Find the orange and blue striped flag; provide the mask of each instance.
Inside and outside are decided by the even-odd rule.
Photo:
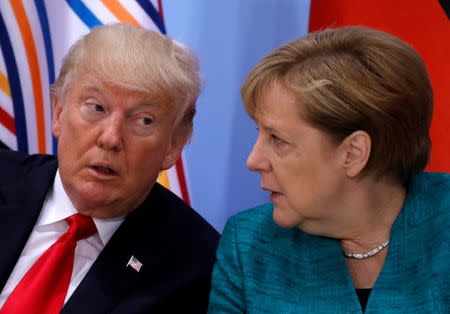
[[[96,26],[107,23],[118,22],[141,26],[166,34],[161,0],[61,0],[55,1],[33,0],[2,0],[0,4],[0,146],[28,153],[55,153],[57,146],[51,131],[51,110],[49,88],[56,78],[63,57],[71,45],[80,37]],[[158,180],[190,204],[182,157],[174,167],[162,173]]]

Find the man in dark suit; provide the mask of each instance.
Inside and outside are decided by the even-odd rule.
[[[0,283],[0,313],[155,313],[206,312],[212,267],[219,234],[194,211],[176,196],[156,182],[159,172],[173,166],[191,135],[195,106],[200,87],[197,61],[185,47],[160,34],[140,28],[117,24],[96,28],[74,45],[65,57],[59,76],[52,88],[53,132],[58,141],[58,156],[27,155],[5,150],[0,152]],[[63,291],[44,277],[42,269],[49,260],[56,243],[72,236],[76,245],[69,277]],[[75,238],[70,219],[76,216],[95,224],[90,233]],[[50,268],[50,272],[63,272],[59,262]],[[56,291],[61,295],[53,301]],[[49,302],[58,306],[49,308]],[[35,278],[41,275],[38,285]]]

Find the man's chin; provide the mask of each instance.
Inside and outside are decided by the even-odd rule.
[[[120,206],[120,202],[119,198],[115,197],[110,193],[97,193],[93,190],[91,193],[87,192],[88,193],[78,193],[76,200],[73,200],[74,205],[79,212],[85,215],[97,218],[110,218],[108,216],[114,216],[113,212],[117,212]]]
[[[81,214],[95,218],[102,219],[114,218],[119,217],[127,215],[126,214],[121,206],[116,204],[112,205],[113,204],[108,204],[97,202],[99,203],[92,203],[81,208],[77,211]]]

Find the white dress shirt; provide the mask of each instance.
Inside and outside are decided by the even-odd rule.
[[[53,186],[49,191],[44,202],[42,210],[29,238],[13,270],[0,295],[0,309],[19,282],[26,273],[37,260],[51,245],[55,243],[60,236],[66,232],[68,225],[65,221],[66,218],[77,213],[62,185],[58,169]],[[123,221],[124,217],[109,219],[93,219],[97,229],[98,233],[90,237],[78,241],[75,251],[74,267],[70,283],[64,304],[65,304],[82,280],[106,244]]]

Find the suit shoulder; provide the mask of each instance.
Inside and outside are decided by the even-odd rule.
[[[54,162],[56,158],[51,155],[47,155],[39,154],[29,155],[24,153],[6,149],[0,149],[0,169],[5,172],[11,172],[23,170],[25,172],[34,167],[47,164],[50,162]]]
[[[139,252],[143,255],[153,259],[156,254],[164,265],[180,275],[180,282],[184,280],[196,280],[200,277],[205,278],[209,276],[214,263],[216,250],[219,240],[219,233],[193,209],[173,193],[156,182],[149,195],[142,205],[128,216],[122,227],[132,234],[139,238]]]
[[[243,243],[257,239],[264,241],[264,239],[269,240],[280,236],[281,233],[291,232],[291,230],[282,228],[276,225],[272,217],[273,209],[273,205],[269,203],[245,210],[230,217],[224,229],[223,236],[229,236],[230,233],[236,234],[238,241]]]
[[[5,203],[12,202],[17,204],[20,203],[22,207],[27,203],[38,201],[47,194],[47,188],[50,185],[57,167],[56,157],[48,155],[31,155],[9,150],[0,150],[0,181],[0,203]],[[27,194],[27,197],[19,197]]]
[[[250,209],[232,216],[227,223],[223,232],[218,251],[217,256],[218,261],[228,263],[231,258],[239,263],[242,273],[248,278],[258,279],[264,273],[275,264],[286,265],[285,262],[290,260],[297,254],[299,245],[304,245],[308,246],[308,236],[297,228],[284,228],[277,225],[272,218],[273,207],[270,203]]]
[[[408,190],[409,195],[408,197],[413,201],[414,205],[415,217],[427,220],[439,217],[450,217],[450,174],[430,172],[426,172],[420,174],[413,178]],[[446,219],[446,221],[450,221],[450,219]]]
[[[177,230],[185,232],[192,237],[207,238],[212,242],[217,243],[219,238],[219,233],[199,214],[190,206],[175,194],[158,183],[155,184],[149,197],[153,206],[160,206],[159,210],[163,210],[166,217],[172,226],[172,228],[176,228]]]
[[[416,185],[419,185],[425,187],[430,187],[435,188],[436,186],[439,190],[443,190],[447,191],[450,190],[450,174],[446,173],[434,172],[423,172],[415,177],[413,180]]]
[[[256,207],[245,210],[234,215],[230,219],[230,221],[239,226],[245,226],[251,229],[256,229],[262,227],[275,227],[272,216],[273,210],[273,206],[270,202]]]
[[[427,252],[427,255],[432,256],[447,256],[450,252],[450,175],[443,173],[422,173],[414,178],[411,183],[406,207],[410,210],[408,217],[411,225],[417,234],[420,234],[420,241],[426,243],[434,243]]]
[[[45,168],[49,166],[56,168],[56,157],[49,155],[44,155],[38,154],[30,155],[23,153],[11,150],[4,149],[0,149],[0,173],[3,173],[0,180],[4,180],[8,181],[4,184],[14,184],[14,182],[26,182],[29,175],[33,173],[34,170],[41,168]]]

